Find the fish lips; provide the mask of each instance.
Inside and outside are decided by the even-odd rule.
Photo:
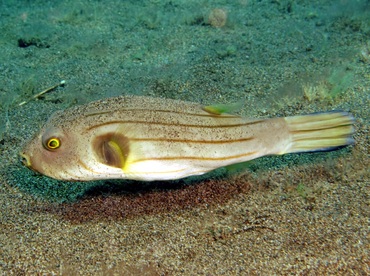
[[[41,173],[33,166],[31,159],[32,158],[28,155],[23,151],[24,152],[20,152],[21,161],[23,164],[25,166],[31,170],[39,174]]]

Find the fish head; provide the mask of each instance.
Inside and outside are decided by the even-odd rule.
[[[20,153],[24,165],[34,171],[52,178],[63,180],[77,181],[84,180],[80,177],[84,172],[83,164],[80,164],[81,147],[85,146],[85,151],[87,147],[79,134],[79,123],[76,117],[69,112],[61,111],[57,111],[52,115],[41,129],[31,140],[27,141]]]
[[[34,136],[34,138],[28,141],[20,153],[24,165],[36,172],[56,179],[65,180],[80,180],[72,177],[71,169],[76,161],[74,156],[76,156],[76,142],[73,136],[69,135],[63,128],[52,126],[45,126],[41,131]]]
[[[20,153],[24,165],[34,171],[52,178],[60,180],[77,181],[84,181],[104,179],[120,178],[124,177],[123,168],[129,151],[127,137],[117,132],[117,128],[115,125],[106,127],[94,128],[90,128],[96,124],[96,119],[83,116],[79,117],[74,115],[74,110],[63,112],[56,112],[46,123],[44,127],[30,140],[26,144]]]

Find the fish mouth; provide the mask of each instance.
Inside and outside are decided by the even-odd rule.
[[[39,173],[36,169],[32,167],[32,164],[30,156],[26,154],[23,152],[21,152],[20,155],[22,159],[21,161],[23,164],[24,165],[28,168],[35,172]]]
[[[31,161],[30,157],[23,152],[21,152],[20,155],[21,156],[23,165],[25,165],[25,166],[30,168],[31,166]]]

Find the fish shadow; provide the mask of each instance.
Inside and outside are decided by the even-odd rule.
[[[71,223],[78,224],[94,221],[121,220],[146,215],[180,212],[191,209],[202,208],[208,208],[215,205],[225,203],[233,197],[241,193],[245,193],[250,190],[250,186],[248,182],[242,179],[230,178],[223,176],[215,176],[210,178],[198,178],[173,181],[159,181],[151,182],[129,181],[105,181],[86,190],[82,196],[76,202],[55,203],[51,203],[39,206],[38,211],[54,214]]]
[[[199,177],[192,177],[174,181],[161,181],[147,182],[123,180],[113,180],[90,182],[66,182],[53,180],[42,176],[30,177],[28,170],[16,168],[11,175],[23,176],[12,181],[16,183],[22,183],[22,191],[31,191],[38,198],[43,194],[53,194],[55,198],[44,198],[44,204],[38,205],[30,211],[53,214],[73,224],[79,224],[91,221],[122,220],[147,215],[180,212],[221,205],[240,194],[248,193],[253,185],[251,178],[236,174],[232,176],[221,169],[212,172]],[[248,171],[252,172],[274,170],[278,171],[284,168],[304,166],[308,164],[320,163],[324,160],[338,155],[345,154],[346,150],[342,153],[336,152],[329,156],[320,153],[312,155],[289,155],[281,157],[275,157],[261,158],[253,162],[249,162]],[[62,201],[54,200],[62,198]]]

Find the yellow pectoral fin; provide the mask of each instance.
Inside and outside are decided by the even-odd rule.
[[[106,143],[105,152],[108,162],[108,164],[114,167],[120,168],[124,169],[123,168],[125,161],[125,157],[123,152],[119,145],[114,141],[109,141]]]
[[[204,105],[203,110],[211,114],[220,115],[224,113],[234,113],[238,111],[242,108],[243,104],[242,102],[237,102],[239,103],[224,104],[220,104],[205,106]]]
[[[123,135],[120,135],[116,133],[109,133],[105,135],[96,138],[95,143],[94,149],[98,157],[100,162],[112,167],[119,168],[124,170],[125,165],[129,152],[129,147],[128,138]]]

